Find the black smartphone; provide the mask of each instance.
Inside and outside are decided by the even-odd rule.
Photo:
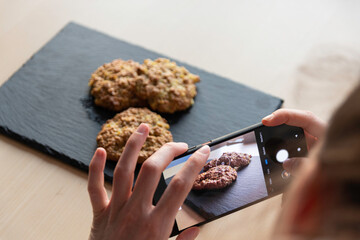
[[[164,171],[154,198],[154,205],[158,201],[173,177],[181,168],[190,156],[198,149],[205,144],[209,145],[211,150],[210,155],[207,161],[207,166],[231,165],[231,157],[240,159],[243,165],[239,167],[233,166],[236,170],[237,176],[236,180],[223,188],[209,189],[192,189],[178,212],[171,236],[177,235],[185,229],[194,226],[198,226],[244,208],[261,201],[274,196],[283,192],[284,188],[291,180],[290,174],[283,169],[282,162],[291,157],[302,157],[307,155],[307,147],[305,139],[304,132],[302,128],[285,125],[273,127],[267,127],[261,124],[258,124],[190,148],[186,153],[174,159]],[[205,167],[199,174],[209,170]]]

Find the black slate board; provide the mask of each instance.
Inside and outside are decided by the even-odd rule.
[[[96,137],[106,119],[111,118],[114,113],[95,107],[89,94],[88,80],[92,72],[104,63],[109,62],[116,58],[131,59],[140,62],[147,58],[155,59],[166,56],[145,49],[73,23],[69,23],[61,31],[18,70],[0,89],[0,131],[35,148],[86,171],[93,153],[96,148]],[[187,111],[167,116],[175,141],[186,141],[190,146],[198,144],[259,122],[262,117],[281,107],[282,100],[221,77],[172,59],[179,65],[183,65],[191,72],[200,76],[201,82],[197,84],[198,92],[194,106]],[[112,181],[114,163],[108,162],[105,171],[106,179]]]
[[[251,163],[245,168],[239,171],[238,172],[237,180],[231,185],[223,190],[199,192],[200,191],[191,191],[187,197],[185,203],[204,218],[208,220],[239,208],[268,196],[261,164],[259,156],[253,156]]]

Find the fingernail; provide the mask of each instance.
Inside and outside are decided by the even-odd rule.
[[[263,118],[263,120],[268,121],[270,121],[274,116],[274,114],[271,114]]]
[[[200,231],[201,230],[197,227],[194,227],[194,229],[192,229],[191,234],[190,232],[189,236],[190,234],[189,239],[194,239],[199,235]]]
[[[188,148],[188,144],[183,142],[178,142],[176,143],[183,146],[181,147]]]
[[[148,128],[149,128],[147,124],[143,123],[141,123],[139,127],[137,129],[137,133],[143,134],[147,132]]]
[[[97,154],[99,154],[103,151],[105,151],[105,149],[101,147],[98,147],[95,152],[95,154],[99,155]]]
[[[181,233],[180,233],[176,239],[177,240],[191,239],[195,239],[199,234],[200,230],[199,227],[193,227],[188,229],[187,229]]]
[[[107,153],[105,149],[101,147],[100,147],[96,149],[94,156],[97,158],[102,157],[102,155],[105,155],[106,158]]]
[[[203,154],[208,154],[210,151],[210,147],[208,145],[204,145],[203,147],[199,149],[199,152]]]

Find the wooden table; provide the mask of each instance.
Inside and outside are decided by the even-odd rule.
[[[189,1],[123,1],[113,0],[103,1],[95,0],[63,1],[49,0],[14,0],[0,2],[0,84],[4,83],[9,77],[68,22],[73,21],[183,61],[285,99],[287,107],[305,107],[328,119],[331,110],[352,87],[336,88],[339,97],[335,99],[327,94],[323,95],[308,93],[305,102],[293,97],[295,93],[304,96],[304,92],[299,92],[297,88],[304,77],[300,67],[314,59],[313,52],[321,49],[331,55],[334,48],[346,53],[340,56],[350,60],[350,66],[356,66],[360,42],[359,13],[360,5],[359,1],[303,1],[299,2],[281,1]],[[92,215],[87,193],[87,174],[36,151],[0,134],[0,205],[0,239],[87,239],[89,231]],[[266,239],[270,236],[280,209],[281,197],[276,197],[202,226],[198,239]],[[307,75],[305,88],[311,86],[311,81]],[[327,85],[327,92],[336,87]],[[323,112],[325,100],[327,108]],[[107,186],[109,195],[111,187]],[[356,67],[351,69],[356,73]]]

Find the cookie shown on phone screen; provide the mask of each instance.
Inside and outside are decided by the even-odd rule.
[[[148,105],[145,100],[138,98],[135,92],[136,84],[136,80],[140,66],[140,64],[131,60],[125,61],[121,59],[116,59],[101,66],[90,76],[89,85],[91,89],[90,93],[94,96],[95,104],[113,111],[117,111],[118,112],[130,107],[139,107]]]
[[[118,161],[124,151],[125,145],[131,134],[135,132],[138,126],[142,123],[147,123],[150,127],[149,135],[140,152],[138,159],[138,163],[142,163],[163,145],[168,142],[172,142],[172,133],[168,130],[169,126],[166,120],[159,115],[146,108],[130,108],[118,114],[113,118],[108,120],[103,126],[97,137],[97,143],[98,147],[103,147],[107,153],[107,157],[109,160]]]
[[[144,62],[140,67],[136,90],[138,97],[147,101],[152,109],[159,112],[172,113],[185,110],[193,105],[195,97],[197,93],[195,83],[199,82],[200,80],[199,76],[190,73],[186,68],[178,66],[176,63],[164,58],[160,58],[153,61],[149,59],[144,60]]]
[[[231,166],[225,165],[220,165],[209,169],[208,171],[204,172],[197,176],[193,185],[192,189],[195,190],[205,190],[222,189],[229,186],[230,185],[236,180],[237,176],[237,171],[233,168]]]
[[[242,169],[249,165],[251,161],[252,156],[250,154],[244,153],[230,152],[226,152],[221,155],[219,159],[216,159],[212,160],[205,164],[204,168],[204,172],[211,168],[220,165],[228,165],[232,167],[237,171]]]

